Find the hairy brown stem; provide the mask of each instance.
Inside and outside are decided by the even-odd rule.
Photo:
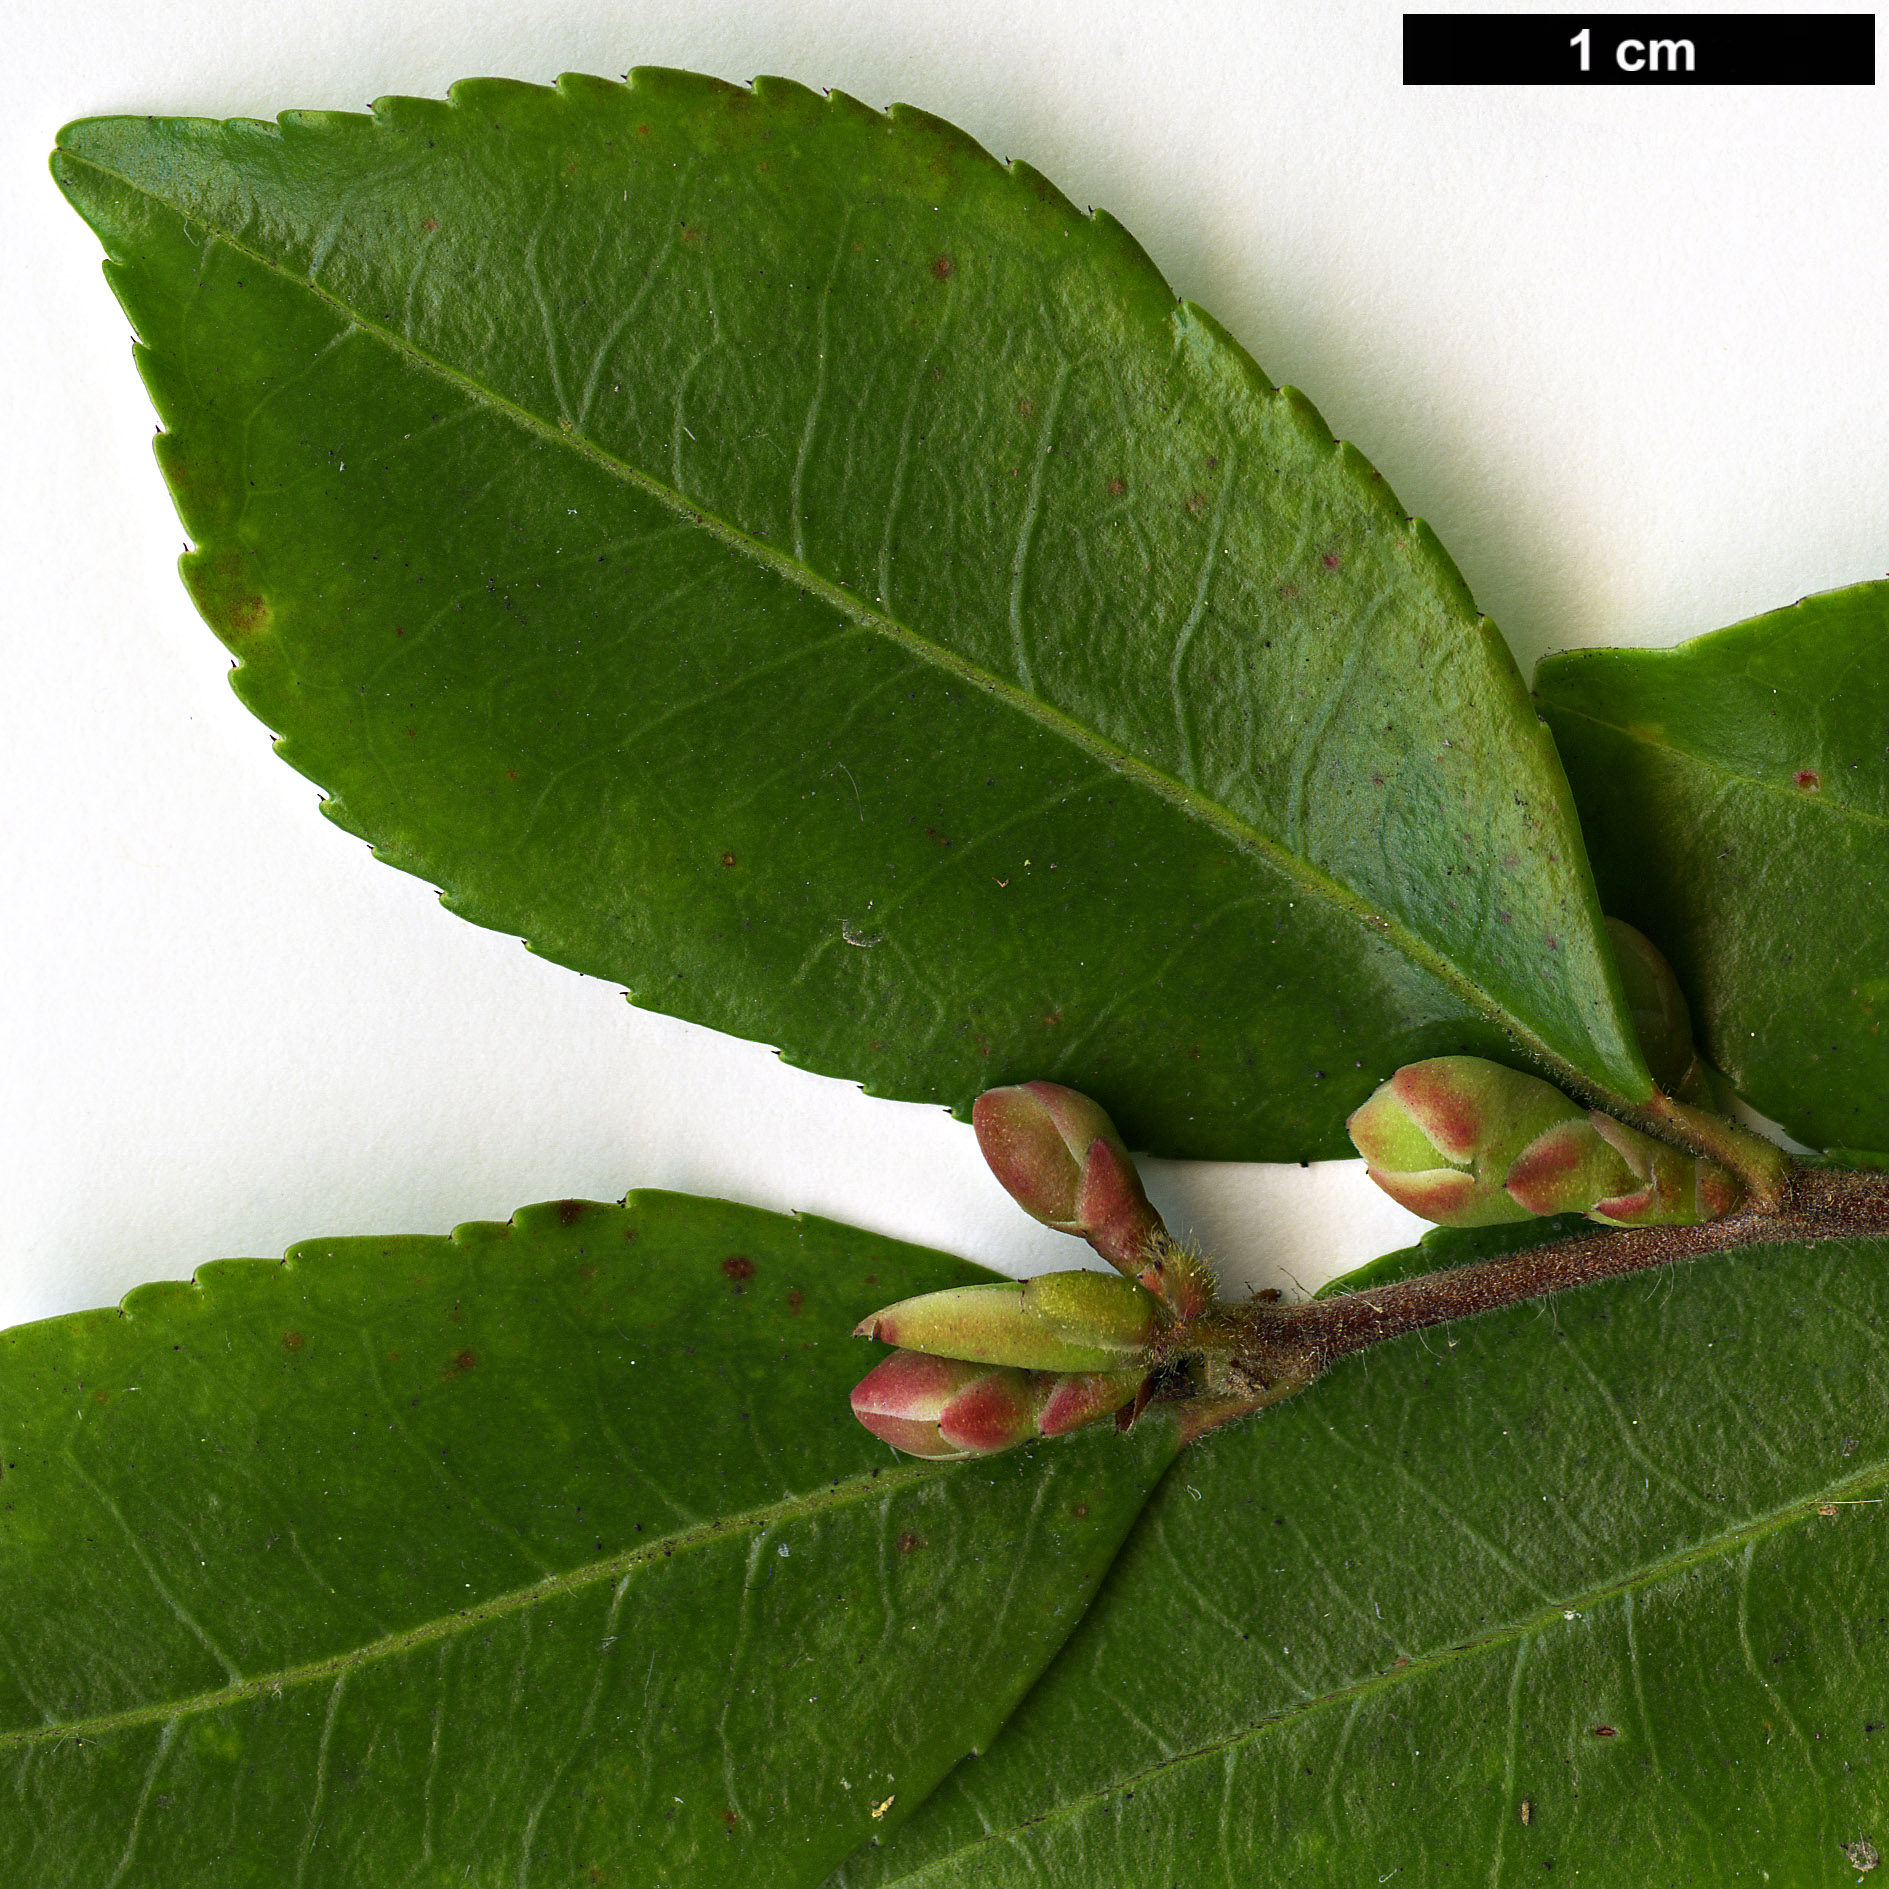
[[[1773,1209],[1755,1207],[1702,1225],[1614,1229],[1601,1228],[1496,1259],[1470,1263],[1380,1287],[1292,1306],[1218,1307],[1194,1328],[1207,1354],[1222,1359],[1226,1388],[1185,1421],[1192,1435],[1301,1389],[1339,1358],[1408,1333],[1659,1266],[1743,1247],[1889,1233],[1889,1173],[1799,1168],[1790,1173]]]

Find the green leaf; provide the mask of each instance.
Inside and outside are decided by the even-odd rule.
[[[1889,1489],[1889,1242],[1752,1249],[1396,1342],[1349,1362],[1313,1391],[1190,1450],[1149,1506],[1083,1626],[983,1759],[960,1766],[895,1842],[840,1872],[845,1889],[1063,1889],[1242,1889],[1250,1883],[1600,1883],[1851,1882],[1840,1846],[1865,1838],[1889,1853],[1889,1670],[1881,1500]]]
[[[853,1422],[845,1393],[872,1360],[849,1326],[885,1298],[987,1276],[979,1268],[831,1223],[652,1193],[619,1208],[567,1201],[439,1238],[352,1239],[204,1267],[195,1284],[145,1286],[114,1310],[49,1321],[0,1335],[0,1588],[7,1600],[0,1671],[0,1880],[42,1888],[219,1889],[268,1885],[816,1882],[869,1833],[894,1829],[952,1761],[984,1744],[1074,1623],[1172,1448],[1168,1426],[1077,1438],[977,1464],[898,1459]]]
[[[1535,686],[1574,785],[1606,909],[1642,928],[1669,957],[1689,996],[1702,1049],[1756,1107],[1812,1146],[1883,1145],[1889,1129],[1889,821],[1889,582],[1832,591],[1665,651],[1600,650],[1562,655],[1541,664]]]
[[[235,685],[345,824],[475,922],[520,933],[549,958],[629,985],[637,1002],[780,1046],[794,1062],[960,1110],[992,1083],[1047,1075],[1098,1096],[1137,1146],[1204,1157],[1348,1154],[1341,1121],[1397,1065],[1450,1050],[1520,1058],[1617,1107],[1648,1098],[1560,769],[1505,650],[1434,539],[1295,392],[1275,388],[1203,312],[1176,301],[1127,233],[933,118],[763,80],[753,90],[652,70],[629,84],[466,82],[444,103],[389,98],[370,117],[292,113],[275,125],[144,119],[87,120],[62,132],[54,173],[105,243],[165,433],[158,453],[196,548],[183,567],[204,614],[241,660]]]

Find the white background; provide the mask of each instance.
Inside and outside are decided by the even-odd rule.
[[[1178,290],[1214,311],[1274,378],[1299,385],[1436,529],[1524,662],[1572,643],[1674,641],[1889,567],[1889,101],[1877,90],[1402,89],[1398,9],[1160,0],[458,0],[450,6],[319,0],[15,0],[0,27],[0,384],[5,686],[0,692],[0,1043],[0,1324],[114,1300],[134,1283],[324,1233],[440,1230],[540,1199],[662,1185],[823,1212],[1025,1271],[1083,1251],[1024,1222],[981,1169],[968,1128],[780,1065],[770,1051],[666,1020],[440,912],[429,887],[383,868],[316,813],[317,791],[282,765],[223,680],[229,659],[194,615],[172,570],[182,536],[149,453],[153,424],[93,239],[50,185],[44,159],[64,119],[112,111],[264,116],[291,107],[357,108],[384,92],[437,93],[455,78],[682,65],[741,81],[763,72],[927,108],[1125,221]],[[1415,1226],[1347,1165],[1285,1170],[1152,1164],[1156,1200],[1249,1280],[1305,1283],[1404,1241]]]

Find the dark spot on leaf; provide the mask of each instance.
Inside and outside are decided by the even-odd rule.
[[[754,1262],[744,1256],[735,1255],[724,1258],[720,1265],[720,1269],[723,1275],[733,1281],[743,1282],[753,1277],[756,1270]]]
[[[950,257],[941,255],[935,259],[931,266],[931,272],[936,280],[943,281],[953,275],[955,265]]]
[[[1323,555],[1321,562],[1326,569],[1335,570],[1340,567],[1340,557],[1334,553],[1328,553]]]
[[[1053,1012],[1043,1015],[1042,1022],[1045,1028],[1054,1028],[1060,1025],[1062,1018],[1060,1012]]]
[[[734,1829],[738,1821],[737,1814],[729,1808],[721,1813],[722,1819],[730,1831]]]
[[[468,1349],[456,1352],[442,1373],[444,1377],[449,1379],[471,1371],[476,1367],[478,1361],[475,1353]]]
[[[1821,781],[1819,773],[1812,769],[1801,769],[1794,776],[1795,785],[1801,790],[1807,792],[1820,791]]]
[[[908,1529],[899,1536],[897,1546],[900,1553],[908,1555],[928,1545],[927,1539]]]
[[[790,1290],[786,1296],[786,1304],[790,1315],[798,1315],[804,1306],[804,1294],[798,1287]]]
[[[1089,1513],[1089,1509],[1087,1503],[1078,1503],[1073,1506],[1072,1513],[1077,1519],[1085,1519]]]
[[[291,1352],[298,1351],[304,1347],[306,1341],[304,1335],[299,1331],[293,1329],[283,1332],[281,1342],[284,1348]]]
[[[1610,1725],[1602,1724],[1592,1728],[1592,1735],[1603,1738],[1611,1738],[1617,1735],[1616,1729]]]
[[[737,863],[736,856],[731,852],[726,852],[721,857],[721,863],[724,868],[733,868]]]
[[[579,1200],[568,1199],[558,1203],[556,1209],[557,1217],[560,1225],[566,1227],[574,1225],[590,1211],[591,1203]]]
[[[928,837],[941,847],[949,847],[953,843],[951,839],[928,826],[925,830]]]

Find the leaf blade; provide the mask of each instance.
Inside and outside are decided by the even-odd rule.
[[[1541,664],[1536,689],[1575,786],[1607,907],[1644,929],[1666,951],[1687,990],[1703,1049],[1754,1105],[1811,1146],[1876,1146],[1889,1130],[1889,1054],[1879,1024],[1889,985],[1871,971],[1889,949],[1878,890],[1889,867],[1889,802],[1881,726],[1889,709],[1879,653],[1889,626],[1889,584],[1875,582],[1826,593],[1667,650],[1566,653]]]
[[[1046,1074],[1098,1093],[1138,1143],[1181,1153],[1283,1157],[1343,1151],[1342,1118],[1395,1063],[1454,1047],[1548,1062],[1579,1088],[1646,1099],[1561,776],[1503,649],[1436,544],[1291,390],[1275,390],[1204,314],[1176,305],[1129,237],[936,121],[764,82],[754,95],[673,74],[639,74],[632,89],[569,79],[557,93],[477,81],[444,105],[384,100],[374,120],[291,116],[279,127],[93,120],[61,134],[60,180],[108,241],[169,437],[164,465],[199,548],[188,567],[201,608],[242,658],[238,689],[382,855],[443,885],[454,908],[684,1016],[776,1042],[796,1061],[960,1110],[989,1082]],[[423,576],[424,600],[375,562]]]
[[[1553,1326],[1531,1307],[1454,1327],[1447,1349],[1400,1340],[1252,1425],[1191,1452],[1147,1510],[1085,1624],[982,1761],[954,1774],[892,1846],[851,1859],[835,1884],[1167,1883],[1190,1867],[1200,1879],[1354,1883],[1360,1856],[1420,1880],[1538,1881],[1542,1866],[1617,1875],[1620,1859],[1713,1880],[1754,1864],[1806,1882],[1843,1880],[1840,1845],[1879,1830],[1889,1803],[1870,1756],[1889,1673],[1871,1646],[1882,1553],[1875,1505],[1889,1482],[1889,1411],[1876,1380],[1889,1301],[1880,1282],[1882,1241],[1755,1249],[1691,1267],[1657,1298],[1642,1279],[1559,1299]],[[1184,1642],[1194,1685],[1168,1684]]]
[[[119,1312],[52,1321],[0,1336],[0,1416],[7,1442],[9,1655],[0,1689],[0,1756],[35,1808],[0,1827],[0,1848],[20,1881],[96,1883],[129,1857],[146,1882],[280,1881],[285,1854],[311,1886],[399,1868],[416,1880],[512,1881],[654,1865],[681,1883],[752,1866],[781,1881],[816,1881],[852,1845],[901,1821],[960,1743],[988,1736],[1030,1670],[1067,1631],[1172,1444],[1099,1438],[1067,1454],[955,1467],[895,1462],[852,1423],[844,1392],[862,1362],[842,1320],[888,1284],[979,1277],[976,1268],[843,1228],[674,1196],[640,1196],[624,1209],[563,1202],[451,1238],[310,1243],[282,1262],[219,1262],[194,1286],[141,1287]]]

